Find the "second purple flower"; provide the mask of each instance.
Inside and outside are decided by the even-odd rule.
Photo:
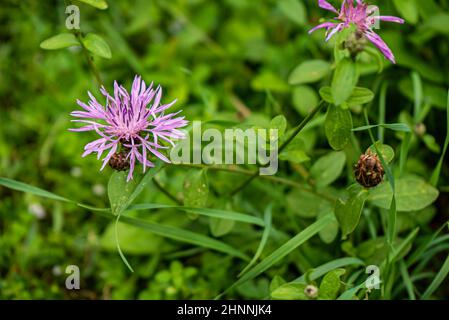
[[[373,29],[378,21],[386,21],[400,23],[404,23],[404,20],[400,18],[392,16],[383,16],[374,14],[379,10],[376,6],[369,6],[361,0],[343,0],[340,11],[338,10],[328,2],[325,0],[318,0],[318,5],[322,8],[335,13],[339,16],[335,17],[336,22],[326,22],[319,25],[309,31],[311,33],[318,29],[326,28],[327,32],[326,41],[328,40],[337,33],[348,27],[352,24],[357,28],[357,35],[360,37],[365,37],[377,47],[387,59],[394,63],[396,63],[394,56],[391,50],[378,34],[373,31]]]

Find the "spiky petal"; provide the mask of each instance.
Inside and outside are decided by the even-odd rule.
[[[334,19],[338,22],[326,22],[318,25],[309,31],[309,34],[319,29],[325,28],[327,30],[326,41],[330,40],[335,34],[350,26],[351,24],[356,26],[358,32],[362,34],[380,50],[385,57],[393,63],[396,63],[395,58],[391,50],[378,34],[376,34],[373,30],[377,22],[384,21],[399,23],[403,24],[404,20],[400,18],[392,16],[383,16],[373,14],[378,11],[376,6],[369,6],[361,0],[356,0],[355,5],[353,0],[343,0],[342,5],[340,10],[338,10],[325,0],[318,0],[318,5],[322,8],[335,13],[339,15]]]
[[[187,121],[182,117],[176,117],[180,112],[168,114],[164,114],[176,101],[166,104],[161,104],[162,96],[162,90],[160,86],[154,88],[152,83],[147,87],[145,83],[140,76],[136,76],[132,85],[131,94],[122,86],[114,81],[114,92],[112,97],[103,86],[100,91],[106,99],[105,107],[99,103],[92,94],[88,92],[90,101],[86,104],[78,100],[78,105],[84,110],[71,112],[71,117],[80,118],[71,121],[84,124],[81,128],[69,129],[76,132],[93,131],[99,135],[98,139],[87,144],[84,149],[83,157],[93,153],[97,154],[98,160],[106,152],[101,169],[101,171],[115,154],[125,152],[129,167],[127,181],[132,180],[136,162],[142,163],[144,173],[147,167],[155,167],[153,163],[147,158],[151,154],[168,163],[169,159],[159,151],[167,148],[159,144],[163,141],[173,144],[172,140],[185,138],[184,133],[178,129],[187,125]]]

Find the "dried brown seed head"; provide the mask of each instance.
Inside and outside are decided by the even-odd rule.
[[[115,154],[110,158],[109,162],[109,166],[113,169],[117,171],[124,171],[130,168],[130,164],[128,159],[126,159],[126,153],[122,151],[120,152]]]
[[[381,162],[377,154],[369,152],[361,156],[359,160],[355,167],[355,177],[358,183],[367,188],[372,188],[380,184],[383,180],[385,172]]]

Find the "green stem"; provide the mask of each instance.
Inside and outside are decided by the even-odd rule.
[[[76,37],[80,43],[84,54],[87,60],[88,66],[90,70],[96,79],[100,87],[104,86],[104,82],[102,80],[99,70],[98,70],[93,62],[93,58],[90,54],[86,47],[84,46],[82,34],[79,30],[72,30],[72,32]],[[65,0],[65,5],[67,6],[72,5],[72,1],[70,0]]]
[[[98,70],[93,62],[93,58],[85,47],[82,40],[82,36],[80,32],[76,31],[78,32],[75,32],[75,35],[79,41],[82,45],[82,49],[87,61],[89,69],[94,76],[100,87],[104,86],[104,83],[101,77],[99,70]]]

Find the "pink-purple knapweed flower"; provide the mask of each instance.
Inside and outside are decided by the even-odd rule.
[[[327,32],[326,41],[327,41],[338,32],[350,26],[351,24],[355,26],[359,35],[364,36],[370,41],[382,52],[385,57],[393,63],[395,63],[395,59],[391,50],[383,40],[372,30],[379,21],[386,21],[400,23],[404,23],[404,20],[400,18],[392,16],[388,16],[374,15],[379,9],[375,6],[370,6],[364,3],[363,0],[343,0],[340,11],[339,11],[326,0],[318,0],[318,4],[322,8],[333,12],[339,15],[334,19],[338,22],[326,22],[319,25],[308,32],[311,33],[318,29],[326,28]]]
[[[86,145],[84,149],[83,157],[95,152],[99,160],[104,152],[109,151],[103,159],[101,170],[109,163],[126,162],[127,166],[120,169],[129,169],[127,181],[132,179],[137,160],[142,164],[144,173],[147,167],[155,167],[153,163],[147,158],[152,155],[166,162],[170,162],[168,158],[158,150],[168,148],[160,143],[164,141],[174,145],[172,139],[182,139],[186,136],[178,129],[185,126],[189,123],[182,117],[176,117],[180,111],[176,113],[165,114],[166,110],[170,108],[176,101],[166,104],[161,104],[162,90],[160,86],[154,89],[152,82],[147,88],[145,83],[140,76],[135,76],[130,95],[123,86],[114,83],[114,96],[110,95],[103,86],[100,91],[106,98],[104,106],[88,91],[90,99],[87,105],[77,99],[77,104],[85,110],[71,112],[72,117],[81,118],[71,121],[83,123],[83,127],[69,130],[78,132],[93,131],[99,134],[100,138]]]

